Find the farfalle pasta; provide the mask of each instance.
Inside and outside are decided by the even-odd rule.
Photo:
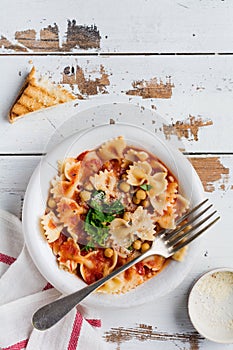
[[[46,214],[42,216],[41,220],[42,228],[43,226],[45,236],[49,243],[51,243],[57,240],[59,237],[63,227],[59,222],[58,218],[56,216],[53,211],[51,211]]]
[[[56,258],[59,267],[74,274],[88,284],[92,283],[149,249],[158,232],[162,229],[171,229],[175,227],[177,218],[183,215],[189,207],[189,201],[180,194],[179,185],[175,177],[166,166],[154,155],[144,150],[127,144],[123,137],[121,136],[107,141],[94,150],[87,150],[73,158],[69,157],[59,162],[58,175],[52,180],[45,214],[40,218],[44,234]],[[145,259],[108,282],[97,291],[104,293],[124,293],[136,287],[157,274],[165,267],[169,260],[156,255]],[[179,261],[183,260],[187,249],[183,249],[173,257]]]
[[[94,175],[95,176],[90,177],[90,181],[93,186],[97,191],[101,191],[105,192],[105,193],[108,198],[113,197],[115,196],[116,192],[117,179],[113,171],[113,170],[108,171],[106,168],[104,171],[100,171],[99,173]]]

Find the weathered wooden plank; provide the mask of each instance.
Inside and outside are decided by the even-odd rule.
[[[205,192],[209,195],[216,192],[225,196],[229,192],[233,197],[233,155],[212,156],[208,155],[202,155],[198,156],[190,156],[188,157],[198,174],[202,182]],[[15,156],[0,156],[1,181],[0,194],[4,196],[4,201],[8,194],[9,196],[16,194],[22,197],[33,171],[40,161],[41,157],[39,156]]]
[[[189,158],[191,162],[198,174],[202,182],[205,192],[212,192],[215,190],[220,190],[224,191],[227,189],[233,189],[233,184],[230,179],[231,175],[230,176],[229,159],[231,158],[224,159],[225,157],[222,158],[226,161],[221,162],[221,157],[217,156],[204,156],[196,157],[194,156]]]
[[[208,0],[202,1],[194,1],[188,0],[181,2],[175,2],[171,0],[139,0],[135,2],[128,0],[117,3],[113,0],[99,2],[97,7],[96,0],[91,0],[84,2],[80,0],[67,0],[64,5],[62,0],[47,3],[45,7],[43,2],[23,0],[1,0],[0,48],[2,53],[23,52],[83,52],[87,50],[98,52],[152,52],[156,53],[167,52],[175,53],[180,52],[232,52],[231,44],[233,37],[233,25],[232,21],[233,5],[231,1]],[[12,9],[17,13],[25,14],[17,17],[17,22],[8,19],[12,17]]]
[[[233,155],[212,156],[208,155],[201,155],[199,156],[190,156],[188,157],[198,174],[201,180],[206,193],[218,192],[223,194],[229,191],[233,193]],[[23,195],[33,171],[39,163],[42,157],[40,156],[34,156],[28,155],[22,156],[18,155],[18,156],[11,155],[9,156],[0,156],[1,184],[0,193],[5,195],[15,193]]]
[[[0,156],[1,181],[0,198],[2,203],[6,203],[6,208],[11,208],[6,202],[12,203],[12,198],[17,197],[17,205],[19,205],[18,199],[23,197],[25,191],[31,175],[36,166],[40,163],[41,156],[11,156]],[[212,156],[204,155],[199,156],[189,156],[189,159],[197,172],[202,182],[205,192],[209,195],[212,193],[218,193],[225,197],[228,193],[233,197],[233,155]],[[20,214],[20,209],[16,212]],[[12,208],[16,208],[15,204]]]
[[[1,79],[0,100],[5,102],[0,105],[0,153],[42,153],[53,134],[57,132],[57,143],[62,139],[60,127],[66,125],[67,132],[63,137],[83,128],[107,122],[112,118],[117,121],[129,122],[140,125],[160,133],[164,138],[169,139],[179,147],[189,152],[232,152],[233,147],[232,138],[232,132],[228,122],[232,119],[232,96],[233,68],[231,56],[158,56],[98,57],[94,56],[84,57],[59,56],[47,57],[37,56],[30,60],[26,57],[0,57],[0,73]],[[23,119],[11,126],[7,121],[7,113],[27,73],[30,69],[31,63],[35,65],[42,74],[47,74],[55,83],[61,83],[76,94],[78,99],[75,103],[76,107],[69,105],[41,112]],[[136,114],[128,109],[125,113],[116,106],[91,111],[78,116],[69,131],[69,124],[72,116],[83,110],[94,106],[114,102],[124,102],[140,106]],[[144,107],[157,112],[162,116],[159,126],[155,124],[156,116],[145,114]],[[89,117],[92,112],[94,117]]]
[[[22,207],[23,199],[23,194],[17,191],[16,193],[14,190],[11,191],[3,193],[0,193],[0,208],[4,210],[8,211],[13,214],[20,218],[21,218]]]
[[[157,328],[147,324],[138,324],[140,325],[131,328],[123,327],[113,327],[103,336],[108,344],[108,345],[117,344],[117,349],[133,349],[137,343],[142,343],[144,349],[149,349],[156,344],[157,346],[161,345],[161,349],[167,350],[170,349],[174,349],[174,346],[185,346],[185,348],[192,350],[198,350],[201,345],[203,346],[204,338],[194,331],[190,332],[180,333],[171,333],[159,331],[158,332]]]
[[[25,191],[30,178],[34,170],[40,161],[41,157],[37,156],[0,156],[0,164],[1,182],[0,193],[3,194],[18,193],[23,195]]]
[[[40,157],[33,157],[29,156],[25,157],[7,157],[3,156],[5,157],[0,157],[0,208],[8,211],[12,213],[21,218],[24,195],[26,188],[33,171],[40,160]]]

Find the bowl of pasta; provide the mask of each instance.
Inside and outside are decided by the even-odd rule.
[[[55,287],[64,294],[71,293],[105,276],[118,267],[150,248],[155,237],[161,229],[174,229],[178,218],[203,199],[203,191],[201,183],[195,171],[187,159],[179,151],[172,148],[154,134],[140,127],[127,124],[114,124],[95,127],[70,136],[44,157],[32,176],[26,192],[23,211],[23,221],[26,245],[35,264],[44,277]],[[156,255],[142,261],[108,282],[86,300],[84,304],[104,306],[127,307],[144,303],[164,295],[178,286],[188,273],[199,250],[197,243],[193,242],[188,249],[184,248],[168,259]]]

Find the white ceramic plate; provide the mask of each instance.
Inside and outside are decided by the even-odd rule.
[[[189,314],[192,322],[197,331],[206,338],[213,341],[221,343],[233,343],[233,268],[220,268],[208,272],[199,278],[191,290],[188,303]]]
[[[203,191],[201,183],[195,171],[188,160],[178,151],[172,148],[165,142],[160,139],[154,134],[149,132],[142,128],[126,124],[114,124],[112,125],[104,125],[89,129],[67,138],[45,157],[44,157],[32,176],[26,192],[23,211],[23,223],[26,245],[35,264],[45,278],[61,292],[67,294],[75,291],[85,286],[85,283],[75,276],[58,268],[55,257],[41,232],[39,223],[45,209],[51,180],[57,173],[57,161],[70,156],[76,156],[85,150],[89,150],[95,148],[103,142],[120,135],[124,136],[128,144],[137,145],[144,148],[154,154],[166,164],[179,181],[181,190],[190,201],[192,207],[203,199]],[[83,302],[88,305],[93,305],[117,307],[129,307],[151,301],[159,297],[164,295],[178,286],[189,272],[198,252],[199,243],[193,242],[190,246],[189,252],[184,262],[180,263],[172,261],[159,275],[133,290],[123,295],[108,295],[97,293],[90,296]]]

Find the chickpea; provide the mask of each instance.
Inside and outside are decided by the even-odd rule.
[[[125,212],[123,216],[123,219],[126,221],[130,221],[131,217],[131,213],[129,212]]]
[[[149,243],[145,242],[144,242],[141,247],[141,252],[143,253],[150,249],[150,247]]]
[[[141,203],[144,208],[148,208],[150,205],[150,201],[147,199],[146,199],[141,202]]]
[[[54,199],[53,198],[49,198],[48,202],[48,206],[51,208],[55,208],[56,207],[56,203]]]
[[[130,185],[126,182],[121,182],[119,186],[120,190],[124,192],[129,192],[130,188]]]
[[[136,194],[136,198],[140,199],[141,200],[145,200],[147,195],[146,196],[146,192],[142,189],[138,189],[140,190],[137,190]]]
[[[85,191],[81,191],[80,194],[80,196],[81,200],[85,202],[89,200],[90,200],[91,196],[91,193],[87,191],[83,190]]]
[[[108,258],[111,258],[113,255],[113,249],[111,248],[106,248],[104,252],[104,256]]]
[[[135,196],[133,196],[133,203],[138,205],[138,204],[142,201],[139,199]]]
[[[136,240],[135,242],[134,240],[133,247],[135,250],[140,250],[142,245],[142,242],[140,240]]]

